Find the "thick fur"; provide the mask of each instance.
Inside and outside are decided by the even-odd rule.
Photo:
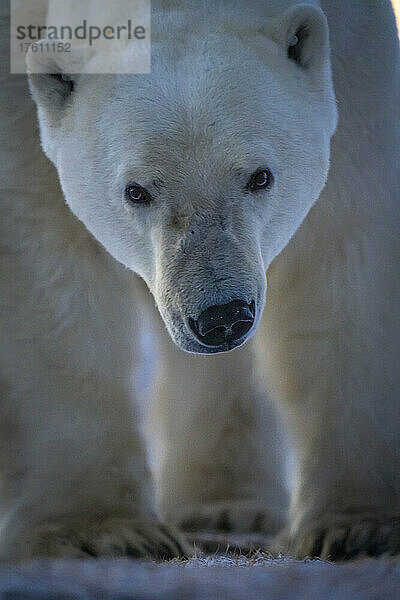
[[[147,307],[159,336],[160,368],[149,428],[159,457],[156,484],[163,519],[192,528],[206,526],[277,531],[283,523],[287,496],[282,482],[283,444],[269,401],[275,401],[287,421],[299,456],[289,524],[279,540],[295,556],[351,557],[364,553],[399,552],[400,483],[398,470],[400,441],[398,346],[398,256],[399,53],[393,14],[387,1],[317,2],[304,6],[285,0],[243,3],[169,2],[153,2],[153,74],[142,76],[78,76],[70,98],[56,92],[61,81],[32,75],[29,85],[38,110],[43,153],[26,78],[2,71],[1,162],[2,323],[1,356],[2,557],[175,554],[185,551],[178,532],[162,524],[157,512],[135,408],[132,372],[142,368],[139,349],[140,310]],[[256,300],[255,336],[244,346],[224,355],[196,356],[209,353],[190,333],[186,321],[211,305],[235,299]],[[272,189],[252,196],[244,187],[253,170],[267,165],[274,174]],[[150,188],[154,201],[150,206],[130,206],[122,192],[131,180]],[[288,42],[305,22],[307,35],[298,65],[287,57]],[[169,338],[133,271],[146,281],[168,330]],[[52,18],[62,14],[59,0],[51,0]],[[120,60],[129,62],[129,48],[121,48]]]

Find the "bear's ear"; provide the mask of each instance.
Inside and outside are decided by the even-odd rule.
[[[49,42],[49,40],[43,39],[31,45],[27,52],[26,59],[27,70],[31,92],[35,101],[39,106],[53,110],[61,108],[72,93],[74,89],[75,73],[81,72],[82,67],[86,52],[85,48],[71,47],[69,52],[49,52],[48,48],[52,48],[55,42]]]
[[[329,58],[329,32],[327,20],[321,9],[315,6],[308,4],[301,4],[289,8],[272,22],[268,28],[272,39],[283,48],[289,60],[297,64],[302,68],[308,70],[326,66],[326,62]]]

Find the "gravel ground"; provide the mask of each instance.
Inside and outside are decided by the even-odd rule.
[[[37,561],[18,566],[5,564],[0,567],[0,600],[197,600],[260,600],[396,600],[400,598],[400,562],[392,560],[365,560],[351,563],[335,564],[322,561],[296,561],[288,558],[270,559],[260,554],[249,559],[243,556],[232,557],[195,558],[185,562],[174,561],[160,564],[122,560],[63,561],[59,560]]]
[[[0,566],[0,600],[260,600],[400,600],[400,560],[390,559],[369,559],[338,564],[317,560],[298,561],[287,557],[273,558],[265,551],[257,549],[268,546],[268,538],[255,535],[247,536],[208,532],[196,533],[196,544],[195,557],[188,560],[175,560],[167,562],[135,561],[127,559],[59,560],[40,560],[18,565],[5,563]],[[204,550],[199,550],[199,543]]]

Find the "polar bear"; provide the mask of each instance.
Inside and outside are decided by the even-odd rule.
[[[337,559],[400,552],[400,448],[398,274],[399,51],[390,2],[265,0],[213,2],[153,0],[151,75],[76,75],[60,64],[60,76],[33,74],[40,53],[27,53],[30,93],[26,77],[1,72],[1,241],[2,247],[1,324],[1,557],[175,556],[189,551],[178,528],[229,528],[239,531],[262,530],[275,535],[285,525],[277,544],[296,557],[319,556]],[[143,322],[155,332],[159,368],[150,418],[150,438],[160,458],[154,482],[150,477],[136,403],[136,383],[144,367],[139,339]],[[283,478],[284,446],[272,406],[282,415],[298,455],[287,523],[287,493]],[[73,1],[50,0],[50,14],[57,14]],[[130,46],[121,44],[121,61],[129,61]],[[8,54],[6,34],[1,37],[3,59]],[[2,4],[2,27],[8,28],[8,14]]]

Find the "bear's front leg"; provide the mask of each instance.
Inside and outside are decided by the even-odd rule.
[[[396,364],[396,344],[389,327],[384,332],[377,316],[375,321],[365,321],[366,306],[359,302],[364,297],[345,282],[354,280],[341,264],[337,270],[334,287],[323,280],[330,275],[323,261],[321,271],[303,272],[292,279],[275,265],[270,274],[270,292],[263,322],[264,364],[280,398],[280,405],[286,416],[298,450],[298,462],[290,514],[290,525],[277,542],[277,549],[299,558],[310,556],[339,560],[362,556],[400,553],[400,406],[396,399],[398,372]],[[375,298],[376,315],[383,314],[384,309]],[[295,264],[311,265],[310,255]],[[284,294],[279,285],[278,276],[285,283]],[[347,279],[340,280],[339,274],[344,274]]]
[[[13,249],[15,233],[6,238],[9,250],[5,255],[10,266],[8,284],[2,287],[1,385],[0,448],[1,506],[0,559],[28,559],[41,556],[61,557],[130,556],[170,557],[184,554],[187,549],[179,533],[161,522],[155,511],[152,485],[146,464],[144,448],[133,399],[133,366],[139,367],[135,315],[134,276],[124,270],[97,246],[78,222],[71,221],[64,205],[55,198],[49,206],[47,218],[58,225],[41,237],[42,220],[33,232],[35,204],[30,213],[31,222],[24,233],[25,245],[32,244],[26,252]]]
[[[303,425],[300,447],[300,459],[298,467],[298,480],[292,503],[290,525],[277,541],[276,548],[298,558],[317,557],[332,560],[343,560],[365,556],[394,555],[400,553],[400,514],[397,467],[399,463],[399,442],[389,441],[384,434],[384,427],[374,427],[364,412],[362,406],[345,409],[342,405],[339,419],[333,415],[331,409],[323,411],[315,418],[309,419],[314,422],[310,428],[304,426],[304,416],[297,421]],[[379,423],[381,415],[375,413],[375,417]],[[394,417],[398,423],[400,417],[397,413]]]
[[[143,446],[136,425],[130,397],[121,386],[113,385],[98,374],[86,374],[80,378],[71,374],[61,376],[50,372],[36,395],[31,386],[17,407],[7,406],[8,415],[2,430],[11,429],[2,448],[2,530],[0,540],[0,557],[4,559],[26,559],[44,556],[70,558],[100,556],[115,557],[120,556],[169,558],[187,553],[187,547],[177,531],[160,522],[154,509],[152,487],[146,465]],[[11,403],[22,390],[17,383],[9,398]]]
[[[219,530],[244,533],[255,532],[274,534],[283,526],[287,508],[287,491],[284,484],[284,468],[285,452],[281,429],[273,407],[269,406],[257,380],[255,359],[251,342],[232,352],[220,355],[202,356],[184,353],[174,345],[157,318],[155,325],[159,332],[160,368],[153,400],[151,404],[151,436],[158,453],[157,485],[162,515],[186,530]]]

